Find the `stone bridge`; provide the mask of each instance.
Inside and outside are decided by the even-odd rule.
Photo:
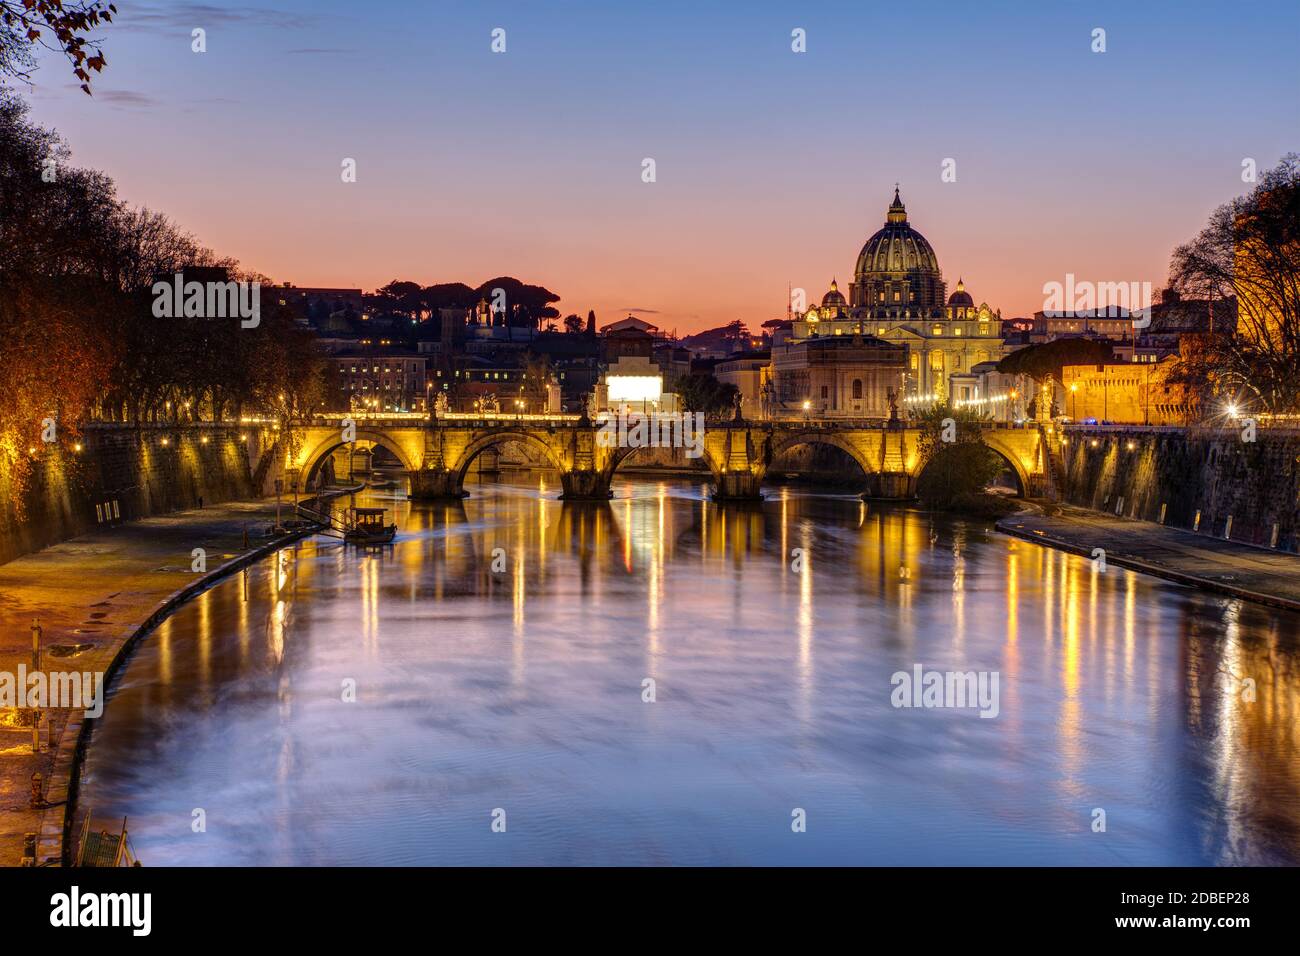
[[[569,416],[425,418],[421,416],[368,416],[352,415],[353,441],[379,444],[394,454],[407,473],[411,498],[465,498],[464,479],[476,457],[509,441],[525,444],[560,475],[564,499],[608,499],[616,469],[638,449],[601,443],[599,424]],[[701,459],[711,473],[715,499],[757,499],[769,466],[785,452],[802,445],[832,445],[853,458],[867,476],[865,497],[905,499],[913,496],[922,467],[918,447],[920,428],[892,427],[881,421],[733,421],[706,424]],[[1038,426],[983,425],[983,442],[1003,458],[1017,478],[1022,494],[1051,494],[1053,468]],[[287,454],[278,472],[287,476],[286,489],[310,490],[325,459],[345,442],[346,415],[315,418],[295,427],[295,451]]]

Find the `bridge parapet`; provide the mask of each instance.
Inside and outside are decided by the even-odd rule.
[[[310,489],[327,457],[350,442],[366,441],[389,449],[404,466],[414,498],[464,498],[464,477],[479,454],[511,441],[524,445],[559,473],[565,499],[608,499],[613,476],[631,449],[603,442],[599,423],[562,417],[473,417],[429,419],[423,416],[374,417],[348,422],[344,416],[336,418],[319,417],[298,427],[301,438],[294,453],[286,453],[285,472],[297,476],[302,491]],[[920,450],[921,429],[874,420],[859,422],[803,421],[732,422],[707,423],[703,439],[702,456],[712,475],[716,499],[756,499],[772,462],[798,445],[819,444],[835,446],[853,458],[867,478],[864,496],[901,499],[913,497],[922,466]],[[1041,492],[1050,465],[1044,454],[1040,429],[992,426],[980,430],[985,443],[1009,462],[1026,493]]]

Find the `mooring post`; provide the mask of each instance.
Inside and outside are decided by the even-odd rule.
[[[38,672],[40,668],[40,644],[42,632],[38,619],[34,619],[31,627],[32,637],[32,664],[33,672]],[[40,753],[40,727],[41,713],[40,709],[33,709],[32,736],[32,751],[35,755]]]

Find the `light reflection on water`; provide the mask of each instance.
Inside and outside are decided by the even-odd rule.
[[[980,524],[775,488],[761,507],[719,507],[687,481],[624,481],[608,506],[559,503],[557,483],[534,478],[477,487],[463,504],[412,504],[390,497],[402,533],[390,549],[364,554],[323,539],[305,542],[202,594],[146,638],[120,677],[89,753],[81,803],[102,820],[129,816],[133,843],[146,864],[1216,864],[1300,862],[1297,616],[1201,594],[995,534]],[[1000,671],[1000,716],[983,720],[974,711],[893,709],[890,676],[919,662],[928,670]],[[807,833],[790,831],[794,807],[807,811]],[[490,831],[493,809],[506,810],[507,833]],[[1106,833],[1091,832],[1093,808],[1106,810]],[[643,679],[656,681],[657,702],[642,703]],[[1241,700],[1241,678],[1256,681],[1256,701]],[[191,832],[193,809],[205,810],[207,832]],[[504,549],[505,571],[492,572],[494,548]],[[793,549],[803,549],[804,572],[791,570]],[[355,681],[356,702],[343,702],[345,681]]]

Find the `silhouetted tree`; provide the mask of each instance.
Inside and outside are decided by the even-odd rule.
[[[90,72],[100,73],[107,63],[101,49],[90,49],[89,34],[101,25],[112,21],[117,8],[104,0],[0,0],[0,75],[27,81],[35,64],[33,49],[38,46],[63,55],[69,62],[82,90],[90,95]]]
[[[1270,413],[1300,411],[1300,155],[1290,153],[1273,169],[1265,173],[1251,193],[1218,207],[1199,236],[1173,251],[1169,282],[1183,298],[1195,298],[1228,303],[1235,299],[1235,320],[1216,322],[1213,332],[1190,340],[1175,368],[1175,379],[1193,388],[1204,399],[1217,393]]]

